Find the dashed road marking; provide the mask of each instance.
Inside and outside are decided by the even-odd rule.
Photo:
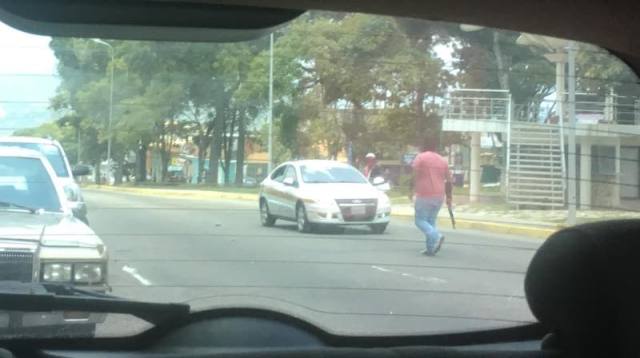
[[[130,267],[126,265],[122,267],[122,271],[123,271],[129,274],[135,279],[143,285],[147,286],[151,286],[151,282],[138,273],[136,268]]]
[[[417,280],[434,284],[443,284],[448,282],[444,279],[436,277],[425,277],[404,272],[397,271],[379,266],[373,265],[372,264],[371,268],[378,271],[388,273],[395,274],[399,275],[403,277]]]

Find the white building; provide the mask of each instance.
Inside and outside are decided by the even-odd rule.
[[[500,90],[457,90],[450,93],[444,106],[443,121],[443,130],[471,133],[470,200],[477,200],[480,184],[480,137],[482,133],[501,133],[506,140],[507,150],[505,181],[507,201],[517,206],[559,208],[567,207],[567,167],[568,153],[567,138],[572,128],[568,125],[566,106],[555,106],[565,109],[561,122],[555,114],[549,115],[542,111],[528,111],[513,103],[509,92]],[[622,100],[612,94],[602,98],[584,95],[576,97],[576,122],[575,126],[577,179],[577,206],[582,209],[596,209],[619,208],[622,199],[638,199],[640,182],[640,108],[638,100]]]

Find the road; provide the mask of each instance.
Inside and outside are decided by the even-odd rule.
[[[373,235],[365,228],[348,229],[344,234],[299,234],[293,223],[279,222],[273,229],[260,226],[256,203],[237,201],[207,201],[194,199],[166,198],[92,190],[86,190],[85,195],[88,202],[91,225],[110,250],[109,279],[115,295],[148,301],[167,302],[187,302],[195,309],[244,306],[276,309],[299,316],[335,333],[352,334],[390,334],[427,333],[510,326],[533,320],[524,298],[523,280],[526,267],[542,240],[492,234],[468,230],[445,230],[446,242],[437,257],[429,257],[419,254],[425,243],[410,220],[394,218],[386,234]],[[143,324],[131,322],[129,328],[144,328]]]

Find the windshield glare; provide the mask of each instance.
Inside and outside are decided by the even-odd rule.
[[[523,281],[530,260],[546,237],[566,226],[603,220],[640,217],[640,89],[637,76],[622,62],[602,48],[583,43],[485,27],[364,14],[311,11],[257,39],[226,43],[47,37],[25,34],[0,23],[0,142],[11,136],[45,138],[61,143],[62,153],[52,144],[9,144],[41,151],[64,182],[69,215],[18,215],[0,206],[0,281],[22,271],[22,280],[39,276],[35,266],[53,252],[66,254],[47,267],[47,275],[66,282],[106,277],[103,286],[90,288],[133,300],[190,303],[201,309],[228,306],[269,308],[305,318],[331,332],[352,335],[389,335],[455,332],[510,327],[536,321],[526,302]],[[0,163],[0,200],[47,210],[61,210],[50,181],[38,160],[4,158]],[[21,242],[26,231],[46,235],[56,248],[26,257],[7,241]],[[96,335],[123,332],[113,320],[96,322]],[[108,262],[94,263],[86,245],[109,252]],[[70,256],[84,263],[80,267],[66,261]],[[102,247],[88,239],[101,238]]]
[[[367,182],[359,172],[350,167],[321,165],[301,165],[300,169],[302,177],[302,181],[309,184],[320,183],[365,183]]]
[[[35,209],[42,209],[46,211],[61,211],[61,206],[53,184],[45,168],[40,160],[29,158],[22,158],[0,157],[0,209],[9,208],[13,205],[22,206]]]

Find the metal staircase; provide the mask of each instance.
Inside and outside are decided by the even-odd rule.
[[[535,208],[562,208],[565,204],[565,179],[564,140],[561,125],[513,121],[509,124],[508,135],[507,201],[511,204]]]

